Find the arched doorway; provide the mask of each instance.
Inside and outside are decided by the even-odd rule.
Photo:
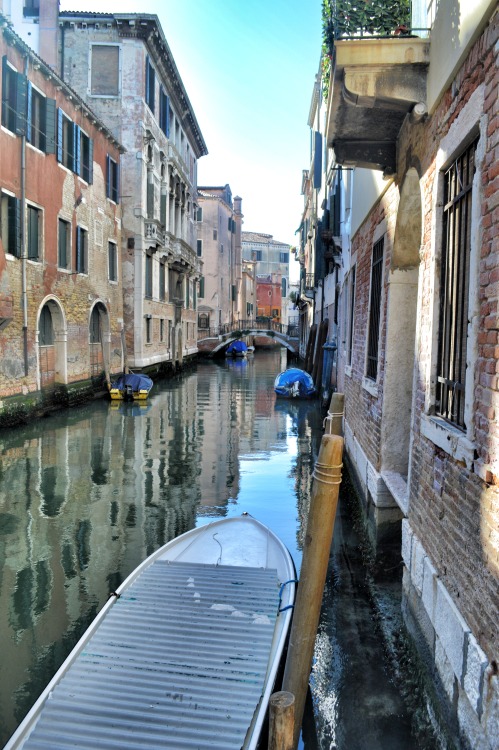
[[[45,391],[53,389],[57,383],[67,383],[66,339],[64,318],[59,304],[53,299],[49,299],[41,306],[37,328],[38,350],[39,376],[40,389]]]
[[[103,373],[109,370],[108,363],[109,359],[108,354],[108,344],[109,320],[107,311],[105,307],[101,302],[97,302],[92,309],[89,324],[90,374],[92,379],[100,379]]]
[[[410,442],[412,417],[419,265],[419,255],[422,238],[422,207],[419,177],[416,169],[411,168],[406,175],[401,191],[388,284],[387,329],[386,358],[381,445],[381,470],[386,482],[403,511],[407,511],[407,487],[409,468]]]

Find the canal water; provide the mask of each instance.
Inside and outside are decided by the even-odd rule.
[[[103,400],[33,422],[25,427],[0,432],[0,747],[4,744],[110,594],[143,559],[171,538],[214,519],[248,512],[273,529],[290,549],[299,570],[313,472],[322,434],[321,415],[315,402],[276,401],[273,389],[274,375],[286,367],[285,350],[258,351],[249,360],[203,361],[177,377],[157,382],[146,406],[112,403]],[[373,610],[364,588],[365,572],[357,551],[359,544],[348,520],[348,504],[340,502],[314,670],[313,685],[300,746],[306,750],[392,750],[412,750],[411,726],[378,635],[372,625]]]

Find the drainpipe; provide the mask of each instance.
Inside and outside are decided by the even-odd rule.
[[[28,314],[27,291],[27,259],[26,236],[25,226],[26,218],[26,122],[21,138],[21,178],[20,182],[21,194],[21,221],[20,223],[22,271],[22,300],[23,322],[23,342],[24,364],[24,374],[28,377]],[[29,60],[27,56],[25,59],[25,68],[24,73],[27,78],[28,72]]]

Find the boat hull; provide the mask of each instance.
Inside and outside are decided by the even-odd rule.
[[[165,748],[234,747],[255,750],[289,629],[295,590],[293,562],[283,543],[267,528],[248,515],[214,522],[174,539],[139,565],[109,600],[4,749],[34,748],[40,741],[48,747],[122,747],[125,735],[127,749],[142,750],[146,745]]]

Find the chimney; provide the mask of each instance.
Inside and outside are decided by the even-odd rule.
[[[59,0],[40,0],[39,33],[39,53],[41,58],[59,74],[58,63]]]

